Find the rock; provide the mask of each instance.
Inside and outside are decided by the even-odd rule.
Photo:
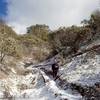
[[[33,62],[25,62],[24,65],[25,68],[30,67],[28,66],[33,65]]]

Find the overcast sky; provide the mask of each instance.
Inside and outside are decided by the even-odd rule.
[[[25,33],[27,27],[31,25],[38,24],[45,24],[49,25],[51,29],[56,29],[61,26],[67,26],[75,24],[73,25],[79,25],[82,20],[88,18],[90,16],[91,12],[98,8],[99,8],[100,5],[99,0],[7,0],[8,4],[8,9],[6,19],[7,17],[8,24],[12,26],[18,34],[19,33]]]

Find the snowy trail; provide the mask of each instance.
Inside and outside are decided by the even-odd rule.
[[[29,68],[32,72],[30,73],[25,76],[20,76],[15,74],[10,75],[8,79],[4,80],[3,79],[0,83],[3,84],[0,86],[5,85],[2,87],[0,87],[1,90],[2,88],[4,92],[5,90],[5,88],[8,93],[10,97],[13,97],[12,100],[81,100],[82,97],[79,94],[75,95],[74,95],[70,93],[69,94],[67,90],[60,89],[59,87],[53,79],[54,78],[51,78],[43,71],[39,68],[31,68],[33,67]],[[0,97],[4,98],[3,95],[4,95],[2,91],[0,91]],[[32,83],[33,80],[33,85]],[[24,88],[22,89],[19,88]]]
[[[22,92],[21,95],[21,98],[15,98],[17,99],[15,100],[81,100],[82,97],[78,94],[77,95],[73,95],[69,93],[68,92],[68,91],[58,88],[58,87],[55,81],[52,79],[47,75],[46,74],[46,73],[42,71],[42,70],[38,68],[39,74],[41,74],[43,78],[44,82],[44,86],[43,83],[43,81],[39,80],[36,82],[40,85],[38,85],[32,89],[29,89]],[[22,97],[26,97],[24,98],[22,98]],[[36,67],[35,69],[37,69]]]
[[[81,98],[81,96],[79,95],[75,96],[68,93],[67,92],[67,91],[59,89],[57,86],[55,81],[51,79],[42,71],[41,72],[46,82],[46,86],[54,93],[60,95],[62,99],[75,100],[80,100]]]

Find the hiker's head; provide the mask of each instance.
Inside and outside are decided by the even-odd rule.
[[[54,60],[55,63],[60,63],[60,60],[56,58]]]
[[[57,63],[57,59],[55,57],[54,62]]]

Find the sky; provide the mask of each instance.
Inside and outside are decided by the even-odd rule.
[[[7,2],[4,0],[0,0],[0,17],[2,18],[6,16],[7,14]]]
[[[3,16],[6,20],[8,24],[8,25],[12,26],[13,29],[18,33],[22,34],[26,32],[26,28],[32,25],[39,24],[44,24],[49,25],[52,30],[56,29],[62,26],[67,26],[65,27],[72,25],[80,25],[80,22],[84,19],[88,19],[90,15],[94,10],[99,8],[100,6],[100,0],[0,0],[0,17]]]

